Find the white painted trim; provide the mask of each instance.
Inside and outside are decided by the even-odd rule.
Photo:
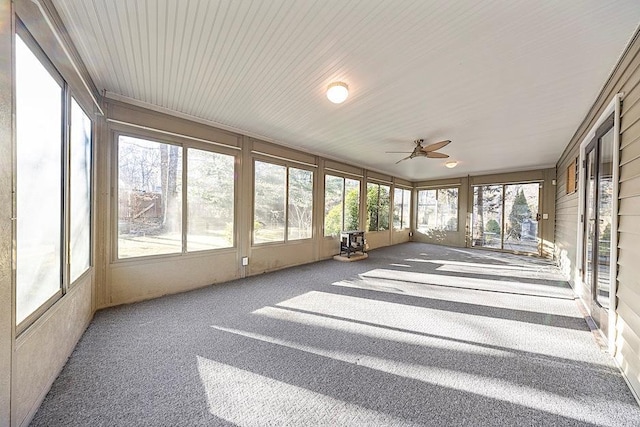
[[[413,187],[418,190],[429,189],[440,189],[455,188],[460,187],[463,185],[460,183],[452,183],[452,184],[432,185],[424,185]]]
[[[241,151],[241,147],[220,143],[210,140],[195,137],[179,133],[172,132],[150,127],[136,124],[119,120],[111,119],[107,119],[107,122],[110,123],[122,125],[135,128],[153,132],[161,133],[162,134],[195,141],[239,151]]]
[[[255,150],[251,150],[251,154],[275,159],[280,160],[286,162],[293,163],[309,167],[316,168],[318,167],[318,165],[306,162],[304,162],[292,159],[285,157],[274,155],[267,153]]]
[[[611,285],[609,296],[608,343],[608,350],[611,355],[615,354],[615,333],[617,278],[617,242],[619,169],[620,123],[620,104],[624,93],[617,93],[613,98],[593,126],[580,143],[579,154],[579,196],[578,215],[576,219],[577,226],[576,263],[574,270],[574,276],[575,292],[583,303],[582,297],[585,291],[589,291],[582,280],[582,268],[584,257],[584,226],[581,217],[585,216],[584,202],[584,191],[586,184],[586,178],[583,166],[585,159],[585,148],[594,137],[597,129],[610,115],[614,112],[614,126],[613,163],[612,167],[613,171],[614,193],[612,199],[613,207],[611,236],[610,263],[614,268],[610,268],[610,281]],[[590,315],[590,307],[586,307]]]
[[[618,229],[619,190],[620,158],[620,129],[621,101],[624,94],[620,93],[615,95],[612,101],[614,104],[614,131],[612,177],[613,182],[612,209],[611,237],[610,248],[610,272],[609,315],[608,324],[609,328],[608,335],[608,346],[612,355],[615,354],[615,342],[616,320],[617,304],[616,306],[617,282],[617,249],[618,241],[617,237]]]
[[[82,83],[94,104],[102,116],[105,115],[99,103],[84,77],[78,68],[72,56],[55,26],[39,0],[32,0],[37,6],[46,23],[54,35],[56,40],[62,49],[71,64],[73,69]]]
[[[393,181],[389,181],[372,177],[368,177],[367,176],[366,181],[369,182],[377,184],[382,184],[386,185],[391,186],[393,185]]]
[[[342,170],[331,168],[325,167],[323,171],[330,172],[346,175],[348,175],[354,177],[360,178],[360,179],[364,177],[364,175],[360,174],[350,173],[352,172],[346,172]]]

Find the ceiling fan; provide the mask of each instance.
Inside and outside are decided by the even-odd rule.
[[[445,140],[427,145],[423,147],[424,139],[418,139],[413,142],[415,142],[416,146],[412,152],[386,152],[389,153],[411,153],[406,157],[401,159],[395,164],[397,164],[404,160],[411,159],[415,157],[440,158],[448,158],[449,156],[443,153],[437,152],[436,151],[448,145],[452,141],[448,140]]]

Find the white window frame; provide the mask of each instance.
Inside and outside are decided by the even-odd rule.
[[[576,268],[574,268],[574,281],[577,293],[581,295],[591,291],[582,280],[582,268],[584,260],[584,236],[585,232],[582,219],[586,216],[585,209],[584,190],[586,186],[586,177],[582,166],[586,159],[585,149],[594,137],[599,126],[612,114],[614,115],[613,165],[612,166],[614,183],[612,201],[612,220],[610,254],[610,265],[617,266],[618,224],[619,168],[620,132],[620,117],[622,93],[617,93],[612,99],[580,144],[579,153],[579,195],[578,214],[576,220],[577,231],[576,254]],[[610,285],[608,319],[608,350],[613,353],[615,349],[615,324],[616,316],[617,268],[610,268]],[[583,299],[579,298],[586,310],[590,312]]]

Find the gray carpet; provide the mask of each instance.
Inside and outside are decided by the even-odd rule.
[[[195,426],[199,425],[282,426],[381,426],[385,425],[500,426],[581,425],[640,426],[640,410],[610,357],[599,348],[580,313],[571,291],[553,266],[542,260],[497,253],[411,243],[372,251],[368,260],[351,263],[326,261],[98,312],[32,422],[33,426]]]

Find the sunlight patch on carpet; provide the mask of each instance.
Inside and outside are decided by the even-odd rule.
[[[289,411],[287,418],[295,417],[312,425],[318,424],[317,415],[338,410],[348,412],[357,411],[357,416],[353,415],[361,425],[382,424],[377,419],[381,414],[304,389],[199,357],[198,368],[205,387],[212,414],[241,425],[258,425],[265,420],[258,419],[249,424],[244,420],[249,412],[260,414],[269,413],[268,419],[274,420],[274,415],[281,411]],[[327,349],[252,332],[212,325],[214,329],[267,343],[365,367],[389,374],[438,386],[506,402],[578,420],[583,420],[583,412],[590,410],[588,406],[591,402],[585,402],[533,387],[515,384],[509,381],[465,372],[387,359],[370,355]],[[594,421],[605,424],[608,419],[607,414],[592,414]],[[221,397],[217,392],[217,388],[223,392]],[[390,418],[383,423],[394,422]],[[312,415],[307,419],[307,410]],[[368,424],[365,417],[371,417]],[[331,420],[341,425],[341,421]],[[561,414],[558,408],[564,408]]]
[[[406,420],[319,393],[199,356],[197,356],[197,366],[200,378],[206,394],[209,411],[215,416],[240,426],[253,426],[278,425],[278,419],[289,425],[308,425],[325,426],[348,425],[356,422],[360,425],[417,425]]]

